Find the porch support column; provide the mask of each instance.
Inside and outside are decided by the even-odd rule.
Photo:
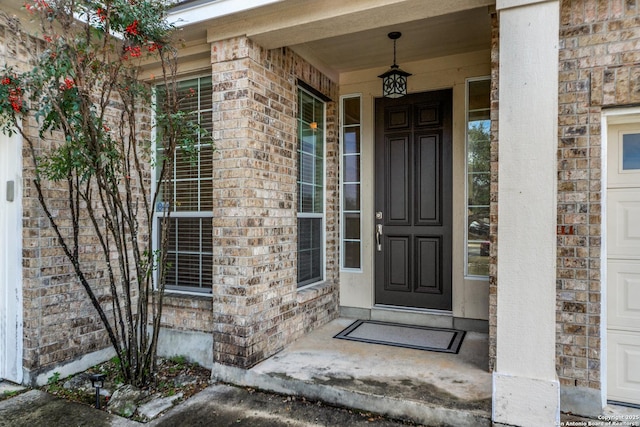
[[[295,203],[296,181],[296,126],[294,110],[296,102],[295,80],[283,67],[292,64],[284,59],[280,50],[268,52],[244,36],[212,43],[212,75],[214,98],[213,135],[217,152],[213,167],[213,254],[213,332],[214,377],[224,364],[247,369],[283,348],[296,330],[297,314],[296,291],[296,207]]]
[[[493,420],[500,423],[523,426],[558,425],[560,404],[559,387],[555,366],[556,256],[557,138],[559,1],[497,0],[500,24],[499,61],[499,150],[497,286],[497,327],[496,366],[493,376]]]

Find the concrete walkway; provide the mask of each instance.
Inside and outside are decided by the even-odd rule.
[[[373,414],[321,405],[304,399],[255,391],[248,389],[219,384],[215,384],[175,407],[147,425],[112,415],[94,408],[55,397],[38,390],[31,390],[0,402],[0,427],[68,427],[72,426],[103,427],[111,426],[122,427],[192,427],[197,426],[220,427],[285,427],[366,427],[407,427],[406,423],[387,419]],[[562,420],[565,426],[588,426],[607,425],[605,420],[601,421],[563,415]],[[618,420],[612,425],[625,426],[635,425],[622,420],[630,418],[631,414],[638,414],[638,410],[626,410],[626,418],[611,414],[609,420]]]
[[[477,426],[491,426],[492,377],[488,370],[488,335],[469,332],[464,339],[459,354],[440,353],[334,339],[335,335],[352,323],[354,319],[341,318],[333,321],[300,339],[276,355],[248,370],[219,365],[213,367],[213,378],[220,381],[318,400],[334,405],[361,409],[426,425]]]
[[[297,427],[338,427],[342,426],[357,427],[371,426],[382,427],[406,427],[405,423],[390,420],[371,414],[326,406],[304,400],[225,385],[219,384],[211,386],[149,423],[145,424],[122,418],[88,406],[58,398],[38,390],[32,390],[0,402],[0,427],[7,427],[144,427],[190,427],[197,426],[220,427],[276,427],[280,426]]]
[[[333,339],[334,335],[349,325],[354,319],[338,319],[297,341],[281,352],[249,370],[215,365],[213,374],[217,379],[246,387],[215,384],[174,407],[147,425],[156,427],[227,426],[288,426],[293,427],[332,426],[368,426],[391,427],[407,425],[403,420],[411,420],[415,425],[434,426],[491,426],[491,375],[488,371],[487,338],[485,334],[467,333],[458,355],[439,353]],[[88,406],[54,397],[38,390],[30,390],[0,402],[0,427],[141,426],[146,425],[100,411]],[[607,407],[599,421],[562,414],[564,426],[608,425],[639,426],[640,410],[621,407]],[[25,388],[0,381],[0,393],[12,393]],[[272,391],[280,394],[260,392],[253,389]],[[314,402],[321,401],[337,407]]]

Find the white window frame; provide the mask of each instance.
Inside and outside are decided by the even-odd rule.
[[[470,78],[465,79],[465,155],[464,159],[465,179],[465,195],[464,204],[465,208],[464,221],[464,274],[465,279],[478,280],[486,281],[489,276],[487,275],[479,275],[469,274],[468,269],[469,264],[468,249],[469,240],[468,237],[469,195],[469,173],[468,166],[469,144],[469,109],[469,84],[473,82],[491,80],[491,76],[482,76],[478,77]]]
[[[296,256],[296,280],[297,290],[302,290],[320,284],[326,280],[326,188],[327,166],[327,150],[326,129],[327,113],[326,102],[322,98],[301,86],[297,86],[298,91],[304,92],[322,104],[323,108],[323,156],[322,193],[322,213],[309,213],[299,212],[300,184],[299,178],[301,163],[299,156],[300,150],[299,130],[296,126],[296,144],[297,164],[296,189],[296,209],[297,213],[296,224],[296,229],[298,226],[298,219],[303,218],[321,218],[321,249],[321,264],[320,266],[321,274],[319,279],[313,282],[299,285],[297,281],[298,273],[297,275],[299,258],[300,257]],[[299,127],[300,121],[300,117],[299,92],[296,96],[297,110],[296,123]],[[296,246],[296,255],[300,254]],[[297,230],[296,239],[299,232]]]
[[[162,84],[153,85],[152,92],[152,129],[151,133],[152,141],[152,147],[151,154],[152,158],[151,177],[151,186],[152,194],[155,194],[157,190],[157,177],[156,173],[157,157],[156,102],[156,88]],[[165,287],[165,292],[188,295],[199,296],[212,296],[213,282],[211,288],[202,288],[202,290],[195,290],[194,288],[175,286]],[[160,221],[163,217],[163,212],[158,210],[156,205],[153,208],[153,232],[151,236],[152,242],[152,249],[155,254],[159,249],[158,234],[160,225]],[[172,211],[169,218],[213,218],[213,211]],[[178,82],[201,79],[212,76],[204,74],[202,75],[189,76],[178,80]],[[157,286],[158,280],[159,266],[155,266],[154,271],[155,278],[154,282]]]
[[[363,273],[363,234],[362,195],[362,148],[363,144],[362,137],[362,132],[363,128],[362,124],[363,110],[362,93],[355,93],[340,96],[340,122],[341,126],[339,150],[340,160],[340,260],[340,270],[345,272],[354,273]],[[357,154],[359,157],[360,177],[360,181],[356,182],[346,182],[344,178],[345,176],[345,155],[344,151],[345,129],[350,128],[355,128],[356,126],[360,128],[360,149]],[[360,101],[360,123],[357,125],[345,125],[344,110],[344,100],[358,97]],[[349,210],[345,210],[344,189],[345,184],[356,184],[360,185],[360,198],[359,203],[360,209],[357,211]],[[356,268],[350,267],[345,267],[345,257],[346,253],[345,246],[345,242],[355,242],[359,242],[360,254],[360,267]],[[345,220],[345,214],[359,213],[360,217],[359,239],[346,239]]]

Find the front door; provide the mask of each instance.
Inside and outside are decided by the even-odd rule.
[[[640,124],[626,124],[612,127],[608,133],[607,174],[608,179],[607,192],[607,330],[607,368],[608,400],[640,405],[640,224],[638,220],[640,216]]]
[[[376,160],[375,207],[376,211],[375,304],[443,310],[452,310],[451,264],[452,196],[452,91],[448,89],[439,91],[409,95],[395,99],[381,98],[376,100]]]

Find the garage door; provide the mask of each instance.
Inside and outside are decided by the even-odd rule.
[[[607,344],[608,370],[607,380],[608,400],[640,405],[640,125],[626,125],[611,127],[608,133],[607,176],[607,298]]]

